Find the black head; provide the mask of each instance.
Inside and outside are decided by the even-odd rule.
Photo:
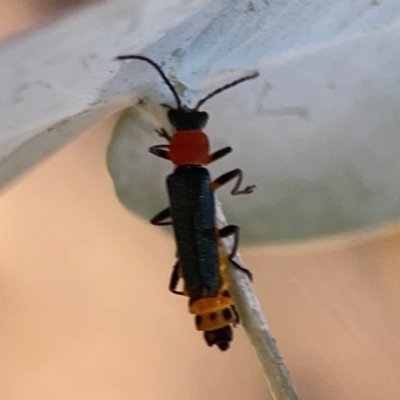
[[[197,102],[194,108],[183,106],[180,98],[175,88],[160,67],[152,60],[146,57],[138,55],[125,55],[116,57],[117,60],[135,59],[145,61],[154,67],[158,72],[171,91],[176,101],[176,108],[170,108],[168,115],[171,124],[177,128],[178,130],[191,129],[201,130],[206,124],[208,120],[208,113],[198,111],[201,105],[203,104],[212,97],[238,84],[247,80],[256,78],[259,74],[257,72],[234,81],[217,89]]]
[[[176,109],[172,108],[168,111],[168,117],[171,124],[178,130],[202,130],[206,125],[208,121],[208,113],[199,111],[185,107]]]
[[[224,327],[216,330],[204,332],[204,337],[209,347],[214,345],[214,344],[218,346],[220,350],[225,351],[230,348],[230,343],[233,339],[233,334],[230,324]]]

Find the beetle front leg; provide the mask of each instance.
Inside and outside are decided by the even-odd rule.
[[[149,152],[158,157],[165,159],[170,160],[169,153],[169,145],[161,144],[163,145],[156,145],[149,148]]]
[[[223,148],[209,155],[209,159],[206,165],[210,164],[210,163],[215,161],[223,157],[232,151],[232,147],[228,146],[228,147]]]

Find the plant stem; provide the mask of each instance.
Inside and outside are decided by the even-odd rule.
[[[230,292],[239,313],[243,326],[247,333],[261,363],[269,385],[270,392],[275,400],[299,400],[298,394],[287,369],[280,354],[268,323],[262,312],[261,306],[250,281],[246,274],[231,265],[228,269],[228,273],[231,283]],[[220,229],[228,224],[222,210],[221,204],[216,198],[216,213],[217,225]],[[229,237],[221,239],[225,253],[229,254],[233,243],[232,239]],[[240,255],[237,253],[235,259],[240,265],[243,265]]]

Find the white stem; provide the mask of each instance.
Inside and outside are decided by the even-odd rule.
[[[263,313],[258,299],[254,291],[253,287],[246,274],[231,265],[228,269],[228,274],[231,282],[230,291],[236,307],[241,318],[242,324],[247,333],[261,363],[269,384],[270,391],[275,400],[299,400],[298,394],[287,369],[280,354],[268,323]],[[217,225],[219,229],[227,225],[226,219],[222,211],[221,203],[216,198],[216,213]],[[225,253],[229,254],[232,247],[233,241],[231,237],[221,239]],[[239,252],[234,259],[241,265],[243,265]]]

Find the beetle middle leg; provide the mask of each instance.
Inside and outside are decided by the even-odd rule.
[[[166,219],[171,218],[171,210],[170,208],[166,208],[160,212],[150,220],[150,222],[152,225],[161,226],[173,225],[173,221],[172,220],[168,221],[165,221]]]
[[[231,252],[228,256],[229,261],[238,269],[245,273],[249,278],[252,282],[252,273],[247,269],[242,266],[233,259],[235,256],[237,252],[239,241],[239,227],[235,225],[228,225],[223,228],[219,230],[219,236],[222,238],[230,236],[233,236],[234,242],[232,247]]]
[[[234,195],[249,194],[253,192],[256,187],[255,185],[250,185],[241,190],[239,188],[242,182],[243,176],[243,171],[240,169],[236,169],[226,173],[222,175],[212,182],[212,186],[213,190],[215,190],[222,186],[231,180],[237,177],[237,180],[232,190],[231,189],[231,194]]]

